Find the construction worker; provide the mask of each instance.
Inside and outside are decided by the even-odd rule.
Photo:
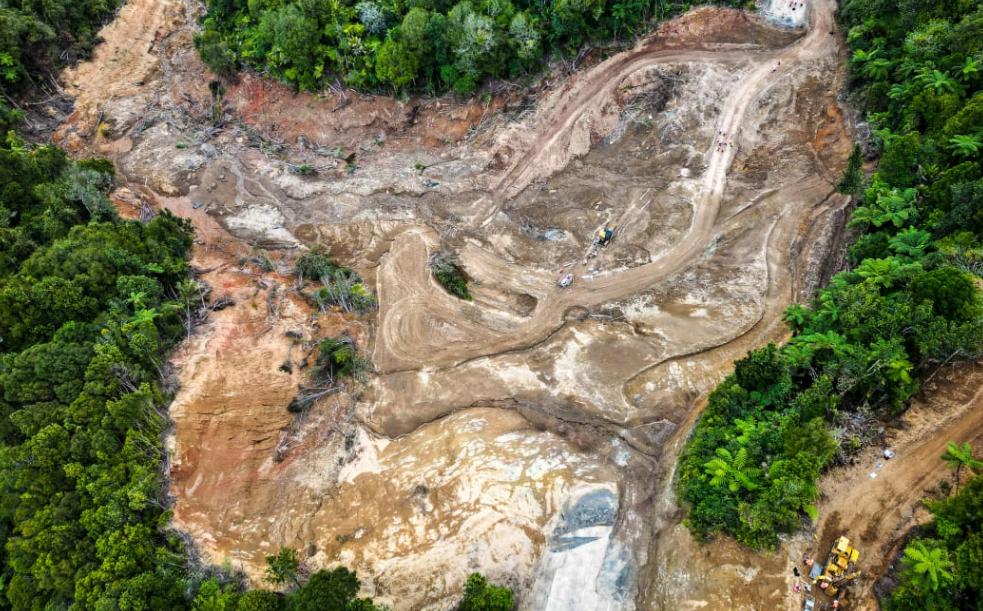
[[[832,608],[834,609],[838,609],[840,605],[839,601],[838,599],[834,599],[832,602]]]

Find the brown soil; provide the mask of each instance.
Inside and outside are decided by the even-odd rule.
[[[821,484],[825,500],[820,504],[821,518],[816,529],[821,550],[841,533],[848,533],[864,554],[863,569],[869,575],[883,575],[909,529],[931,518],[921,501],[938,493],[938,481],[947,479],[952,481],[952,475],[940,459],[950,441],[960,444],[968,441],[978,450],[983,442],[983,362],[977,361],[947,368],[928,385],[899,422],[895,423],[884,432],[883,447],[892,449],[898,455],[886,461],[877,447],[864,452],[855,466],[829,474]],[[858,581],[850,593],[862,608],[877,609],[871,590],[874,580],[869,577]]]
[[[522,608],[795,608],[789,563],[815,542],[803,535],[768,557],[720,541],[701,547],[683,529],[670,487],[673,459],[706,394],[746,350],[786,337],[780,314],[790,302],[806,298],[825,277],[828,254],[838,248],[846,201],[832,191],[852,144],[835,98],[843,83],[841,39],[831,36],[833,1],[815,0],[808,32],[779,29],[743,12],[703,8],[668,23],[633,49],[573,70],[567,63],[528,92],[505,89],[484,102],[413,98],[408,103],[352,93],[296,94],[249,74],[227,85],[223,106],[215,107],[207,87],[209,78],[190,45],[196,3],[132,1],[119,14],[93,60],[62,77],[78,107],[56,137],[78,153],[110,155],[131,187],[117,196],[119,208],[139,216],[144,196],[195,220],[196,262],[217,296],[230,296],[237,305],[216,313],[175,356],[183,386],[172,407],[175,525],[190,532],[210,560],[231,562],[258,580],[265,556],[288,544],[302,550],[310,569],[342,563],[358,570],[366,593],[397,609],[451,609],[467,574],[476,569],[515,588]],[[842,472],[829,483],[819,532],[824,540],[846,528],[881,565],[897,532],[919,514],[861,509],[857,498],[914,503],[919,493],[892,487],[886,477],[855,482]],[[359,273],[379,296],[380,312],[371,316],[315,315],[290,273],[291,256],[318,240]],[[357,338],[377,371],[368,384],[331,396],[299,419],[286,412],[314,341],[344,331]],[[882,473],[912,463],[910,486],[927,487],[941,437],[927,433],[945,418],[919,406],[893,443],[900,455]],[[441,248],[455,255],[472,281],[474,302],[461,302],[436,285],[427,262]],[[614,242],[591,258],[593,237],[606,226],[615,230]],[[274,250],[272,273],[249,261],[257,247]],[[556,287],[562,270],[577,276],[569,289]],[[293,172],[300,164],[317,168],[313,177]],[[956,396],[950,414],[969,409]]]

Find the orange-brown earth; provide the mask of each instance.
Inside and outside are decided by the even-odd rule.
[[[979,373],[972,365],[945,372],[889,439],[898,456],[871,479],[873,453],[855,468],[830,473],[817,531],[793,538],[777,553],[762,556],[723,540],[700,546],[683,527],[671,488],[673,460],[707,392],[748,349],[786,337],[781,311],[821,284],[839,247],[846,201],[832,192],[851,144],[836,97],[843,83],[841,43],[832,30],[832,0],[813,0],[811,29],[781,30],[745,12],[701,8],[671,22],[630,50],[577,67],[561,61],[529,92],[503,86],[484,102],[415,98],[407,102],[349,93],[296,94],[249,74],[230,82],[220,106],[210,97],[207,74],[190,45],[197,3],[131,1],[107,30],[94,58],[62,76],[77,109],[55,137],[75,152],[112,156],[131,189],[117,196],[119,208],[139,216],[143,197],[193,219],[197,230],[194,263],[217,297],[230,297],[236,305],[213,313],[175,355],[182,387],[170,410],[177,426],[170,441],[176,526],[190,532],[210,560],[230,561],[259,583],[264,556],[288,545],[298,548],[310,569],[344,564],[358,570],[366,594],[397,609],[450,609],[473,569],[514,587],[522,609],[797,609],[790,564],[843,531],[861,543],[871,571],[881,572],[901,529],[924,518],[914,504],[943,471],[935,457],[948,440],[969,439],[979,427]],[[316,241],[327,243],[339,261],[355,268],[379,297],[380,312],[362,317],[314,311],[290,270],[295,254]],[[287,412],[317,339],[345,332],[354,338],[376,369],[369,381],[328,397],[299,418]],[[435,284],[426,262],[439,249],[453,253],[472,280],[474,303],[455,300]],[[592,237],[604,226],[616,230],[613,244],[590,259]],[[867,576],[855,586],[857,608],[873,608]],[[577,276],[567,290],[555,286],[561,269]],[[317,168],[316,177],[291,172],[302,163]],[[354,172],[341,160],[355,152]]]

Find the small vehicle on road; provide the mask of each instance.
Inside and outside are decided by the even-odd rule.
[[[558,282],[558,285],[560,289],[568,287],[572,283],[574,279],[574,275],[572,273],[568,273],[563,275]]]

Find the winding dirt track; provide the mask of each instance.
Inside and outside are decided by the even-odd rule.
[[[599,276],[588,282],[576,282],[570,289],[557,293],[554,286],[556,272],[529,268],[517,270],[491,253],[478,254],[466,263],[474,276],[492,278],[514,292],[533,294],[539,305],[529,317],[502,315],[490,322],[489,315],[419,282],[406,282],[407,261],[426,261],[427,244],[419,232],[397,242],[380,267],[379,284],[385,288],[381,298],[380,322],[373,362],[383,374],[429,367],[442,368],[476,358],[537,345],[562,325],[562,315],[573,306],[591,307],[633,294],[690,266],[706,249],[711,242],[727,182],[727,174],[738,149],[727,147],[724,152],[712,155],[700,182],[699,194],[694,202],[695,216],[685,237],[651,264]],[[818,0],[814,7],[814,24],[806,36],[779,53],[688,51],[628,53],[613,57],[594,69],[584,82],[555,105],[562,109],[536,135],[537,146],[526,153],[507,171],[485,203],[491,209],[476,218],[478,228],[486,226],[496,215],[502,202],[535,181],[540,162],[584,114],[597,109],[612,90],[634,72],[659,65],[688,62],[751,63],[750,71],[725,98],[716,129],[734,135],[740,147],[742,122],[750,104],[774,83],[772,65],[781,60],[785,71],[836,54],[836,41],[826,33],[832,26],[833,0]],[[707,142],[708,152],[716,144]]]

